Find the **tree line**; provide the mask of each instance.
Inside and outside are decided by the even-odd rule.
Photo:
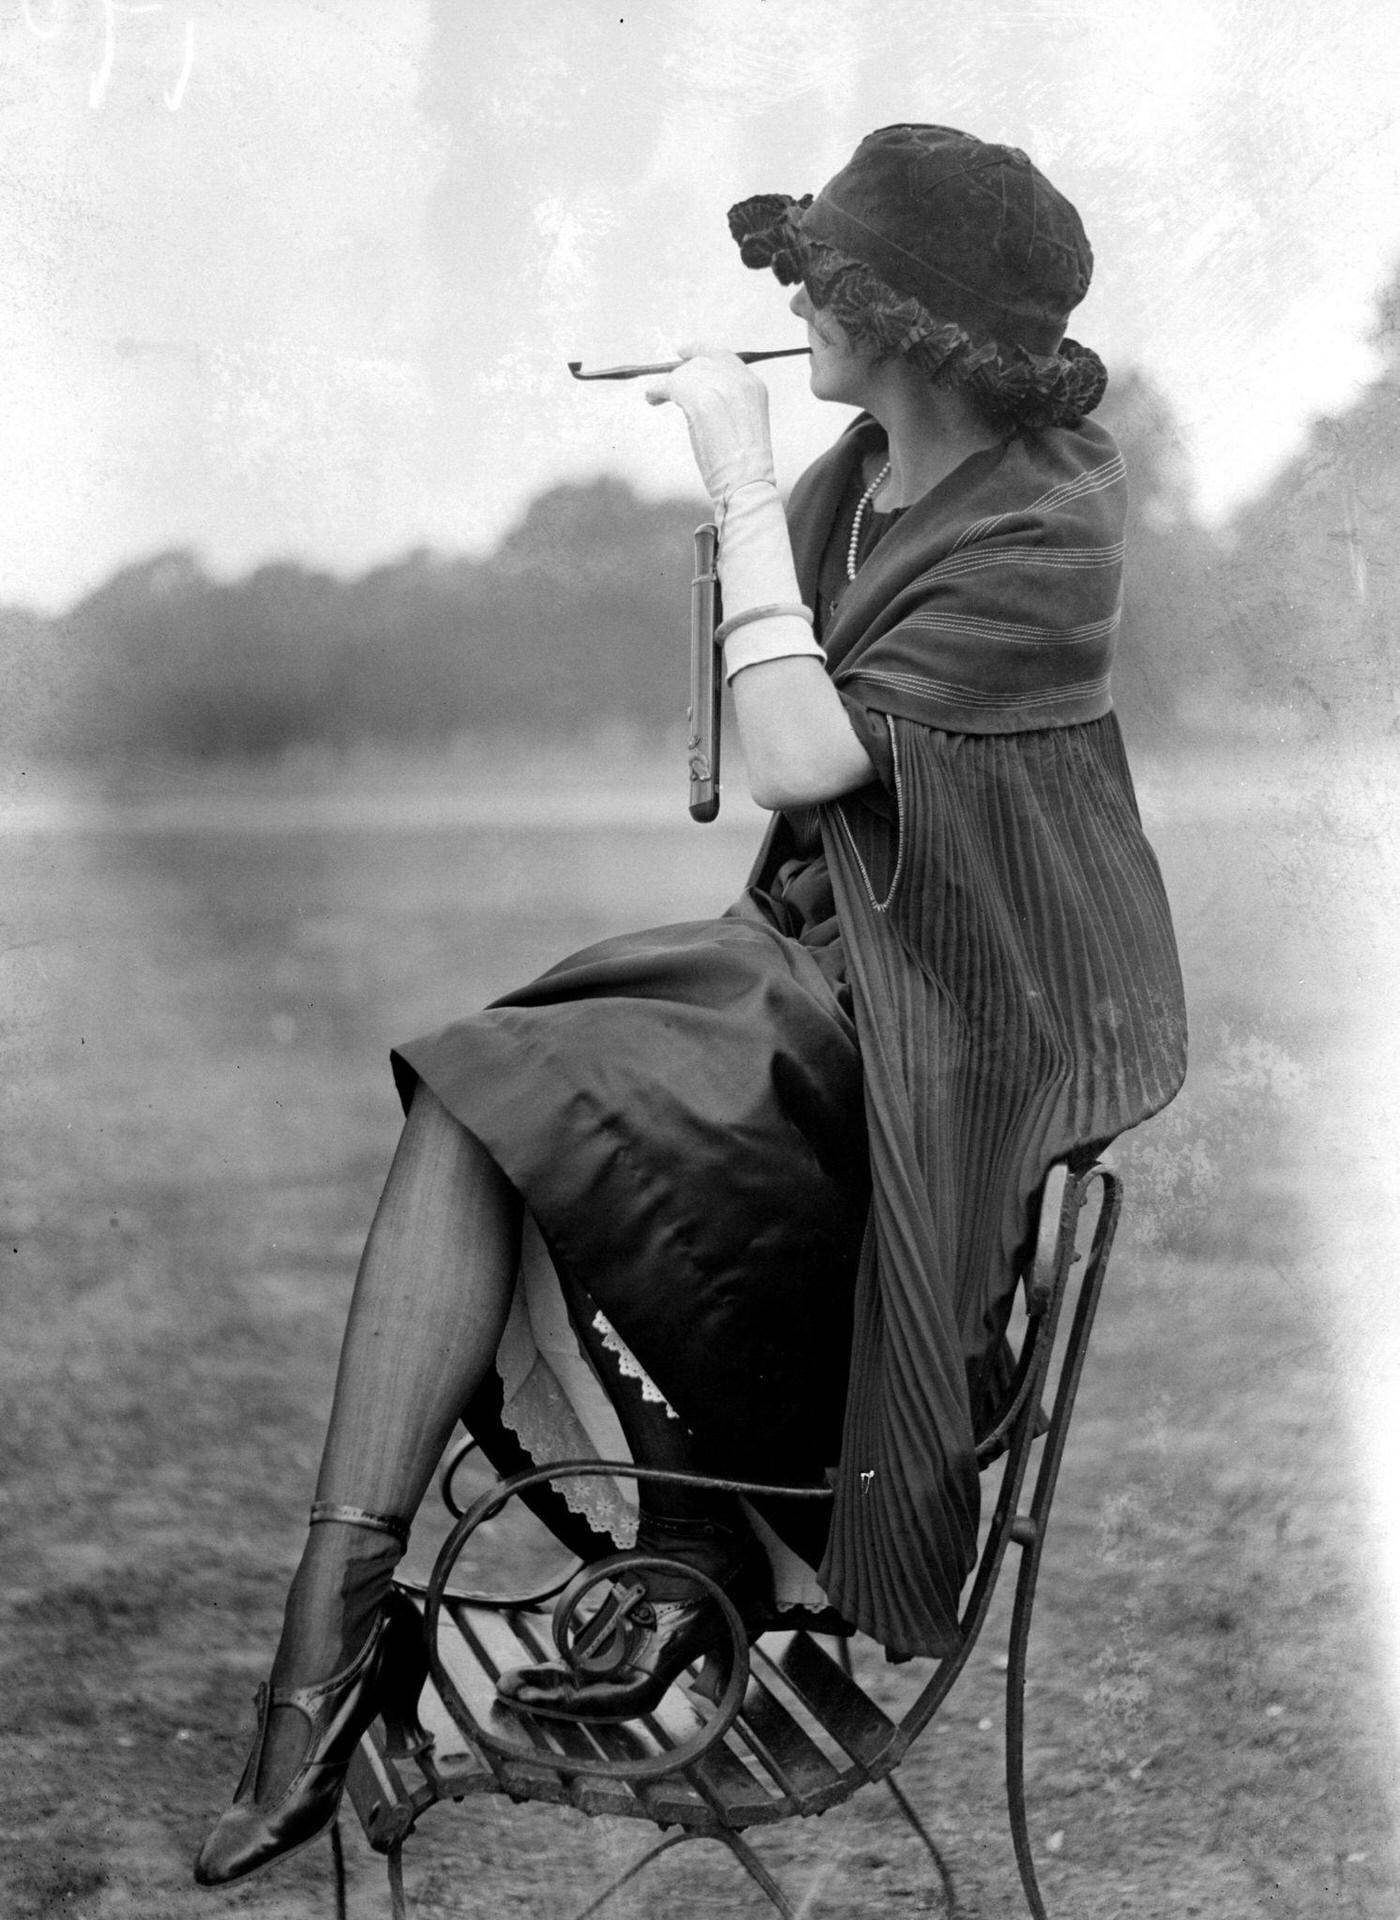
[[[230,584],[210,578],[192,551],[163,552],[123,568],[64,614],[49,620],[14,608],[0,615],[0,668],[6,733],[21,750],[79,757],[271,755],[299,745],[427,744],[478,731],[585,733],[619,722],[647,729],[674,727],[684,714],[691,534],[706,510],[698,500],[642,501],[621,479],[602,477],[545,491],[489,556],[473,560],[420,549],[347,581],[288,560],[266,565]],[[1394,553],[1400,545],[1400,286],[1382,300],[1377,334],[1384,370],[1343,413],[1317,421],[1299,456],[1223,530],[1207,531],[1193,514],[1181,437],[1165,400],[1132,372],[1112,385],[1101,416],[1123,445],[1130,471],[1129,541],[1115,695],[1126,729],[1139,745],[1162,746],[1208,734],[1294,737],[1339,725],[1396,729]]]

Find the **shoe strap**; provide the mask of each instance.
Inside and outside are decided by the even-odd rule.
[[[310,1525],[329,1522],[356,1526],[389,1534],[405,1549],[408,1545],[410,1529],[408,1522],[392,1516],[381,1515],[359,1507],[318,1501],[310,1507]]]

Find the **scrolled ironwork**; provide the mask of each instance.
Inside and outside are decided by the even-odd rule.
[[[831,1488],[782,1486],[769,1483],[723,1479],[685,1471],[645,1468],[632,1463],[576,1460],[556,1463],[512,1477],[510,1481],[483,1494],[461,1517],[441,1549],[425,1591],[424,1630],[432,1679],[457,1726],[468,1739],[510,1759],[548,1766],[564,1775],[586,1774],[631,1781],[661,1779],[694,1763],[726,1734],[742,1705],[749,1681],[748,1634],[737,1608],[719,1583],[684,1563],[630,1549],[586,1567],[590,1585],[605,1576],[597,1570],[648,1567],[686,1576],[717,1605],[735,1651],[724,1687],[712,1713],[693,1735],[653,1755],[630,1759],[567,1754],[508,1740],[475,1718],[443,1661],[438,1646],[442,1605],[459,1597],[448,1589],[453,1570],[471,1534],[502,1511],[509,1501],[546,1482],[601,1474],[653,1484],[696,1486],[750,1497],[831,1499]]]

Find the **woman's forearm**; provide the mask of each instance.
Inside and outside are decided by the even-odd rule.
[[[772,811],[815,804],[860,787],[876,777],[875,767],[850,722],[847,712],[820,660],[811,657],[778,658],[748,667],[735,675],[732,687],[750,789],[757,804]]]

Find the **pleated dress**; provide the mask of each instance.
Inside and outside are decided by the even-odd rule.
[[[1184,1028],[1171,927],[1103,681],[1083,682],[1078,660],[1112,634],[1082,619],[1087,577],[1110,608],[1122,550],[1116,450],[1099,431],[979,454],[905,515],[870,516],[854,587],[846,581],[847,546],[874,425],[863,418],[804,480],[794,538],[804,594],[835,641],[835,684],[877,777],[834,807],[777,818],[744,896],[719,917],[620,936],[583,950],[493,1005],[394,1050],[393,1069],[406,1107],[421,1080],[491,1154],[535,1220],[567,1292],[598,1307],[692,1434],[699,1464],[738,1477],[837,1487],[830,1542],[804,1549],[844,1616],[901,1652],[943,1651],[977,1531],[972,1439],[979,1395],[996,1370],[1020,1234],[1048,1158],[1108,1137],[1163,1104],[1180,1081]],[[1026,512],[997,509],[1026,500],[1048,622],[1043,647],[1023,614],[1003,642],[983,613],[997,569],[1024,568]],[[952,670],[925,683],[905,667],[905,642],[941,648],[971,688],[972,709],[956,704]],[[843,633],[871,632],[876,650],[843,649]],[[887,982],[907,1011],[891,1030]],[[882,639],[878,607],[895,609]]]
[[[598,1306],[695,1437],[702,1462],[716,1473],[817,1485],[838,1452],[849,1354],[852,1288],[871,1193],[861,1065],[834,897],[814,812],[786,819],[787,854],[765,884],[752,886],[721,916],[620,935],[576,953],[485,1009],[394,1049],[392,1063],[405,1109],[420,1079],[488,1151],[525,1202],[570,1290]],[[883,732],[853,700],[847,703],[863,738],[887,761]],[[861,545],[867,552],[898,515],[873,516]]]

